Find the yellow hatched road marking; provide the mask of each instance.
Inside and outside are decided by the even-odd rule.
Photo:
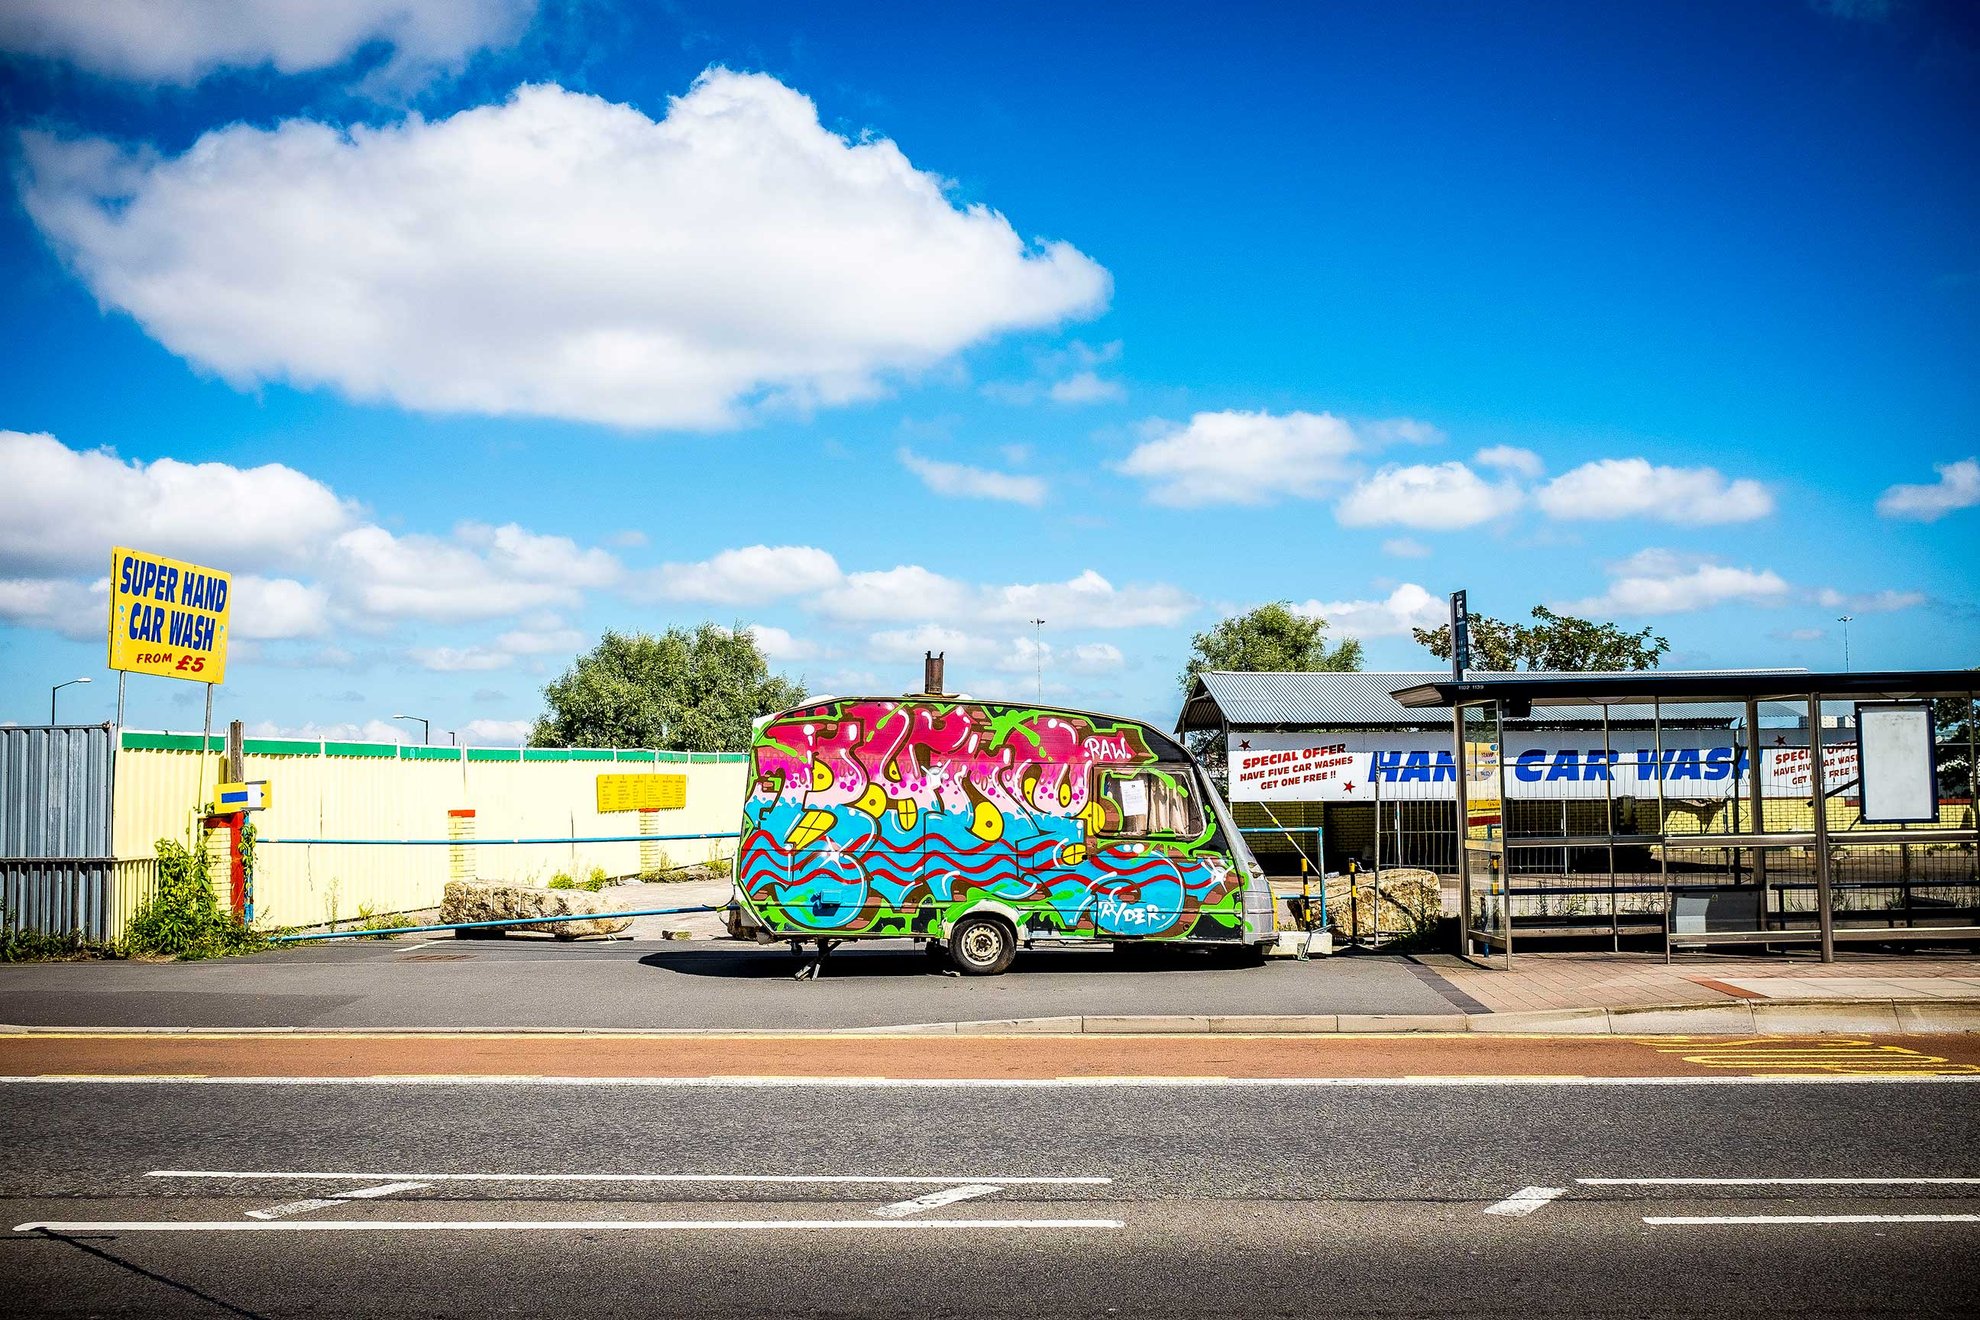
[[[1821,1073],[1841,1075],[1962,1075],[1980,1073],[1980,1065],[1951,1063],[1948,1059],[1899,1046],[1852,1038],[1829,1040],[1766,1038],[1650,1038],[1636,1038],[1638,1043],[1699,1066],[1774,1074],[1795,1073]]]

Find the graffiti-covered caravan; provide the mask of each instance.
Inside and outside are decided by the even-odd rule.
[[[1238,948],[1272,939],[1271,899],[1212,785],[1177,742],[1139,721],[1088,713],[927,697],[842,699],[804,706],[770,719],[756,736],[738,858],[735,933],[770,940],[912,937],[944,946],[959,969],[976,975],[1004,971],[1020,942],[1048,939],[1217,941]]]

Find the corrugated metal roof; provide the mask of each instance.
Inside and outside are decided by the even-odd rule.
[[[1448,711],[1404,708],[1390,695],[1397,690],[1451,679],[1448,669],[1432,671],[1342,672],[1203,672],[1192,685],[1177,724],[1178,731],[1214,729],[1225,723],[1234,728],[1292,727],[1325,729],[1367,727],[1446,727]],[[1743,717],[1743,707],[1734,702],[1708,705],[1692,704],[1664,711],[1666,724],[1731,723]],[[1601,709],[1594,706],[1549,708],[1533,721],[1511,721],[1507,724],[1601,723]],[[1617,706],[1610,708],[1611,723],[1648,722],[1654,713],[1649,705]],[[1697,674],[1786,673],[1794,670],[1721,670],[1717,671],[1666,671]],[[1552,676],[1529,672],[1528,678]]]

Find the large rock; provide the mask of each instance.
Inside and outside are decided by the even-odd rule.
[[[551,889],[523,886],[502,886],[450,881],[445,886],[440,923],[478,922],[608,911],[623,905],[621,897],[578,889]],[[545,932],[562,939],[622,933],[632,925],[632,917],[611,917],[594,920],[577,920],[492,928],[491,933],[504,930]]]
[[[1377,927],[1385,935],[1414,935],[1432,930],[1444,914],[1441,883],[1435,872],[1412,868],[1385,868],[1381,876],[1378,924],[1375,878],[1367,871],[1351,878],[1340,874],[1325,881],[1328,926],[1344,938],[1361,938],[1373,934]]]

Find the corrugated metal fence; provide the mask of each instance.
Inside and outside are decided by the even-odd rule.
[[[114,757],[112,731],[107,725],[87,726],[19,727],[0,729],[0,902],[7,928],[63,933],[79,930],[92,939],[105,939],[120,931],[125,915],[118,890],[147,891],[142,861],[121,871],[112,846]]]

